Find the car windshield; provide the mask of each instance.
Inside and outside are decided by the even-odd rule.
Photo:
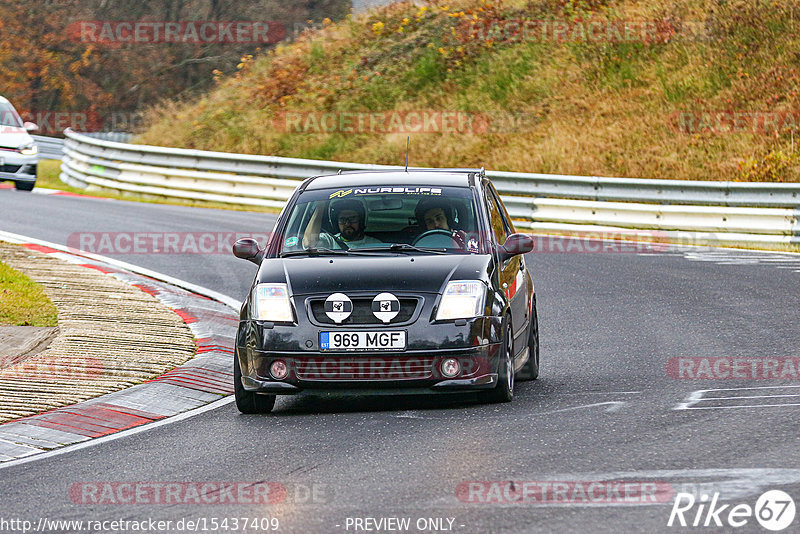
[[[280,256],[302,256],[304,251],[311,255],[348,251],[388,253],[430,254],[453,253],[481,253],[486,247],[479,235],[474,199],[471,190],[465,187],[438,187],[397,185],[317,190],[308,190],[302,193],[288,215],[288,221],[281,238]]]
[[[0,101],[0,126],[8,126],[20,128],[23,126],[22,121],[13,106],[9,103]]]

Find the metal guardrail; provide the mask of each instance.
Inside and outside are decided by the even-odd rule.
[[[37,135],[32,136],[38,147],[38,155],[40,160],[47,159],[62,159],[64,139],[57,138]]]
[[[39,135],[32,135],[38,147],[39,159],[62,159],[65,139]],[[85,135],[97,139],[120,142],[129,142],[132,137],[132,133],[122,132],[97,132],[95,133],[86,133]]]
[[[800,207],[800,184],[669,180],[569,176],[491,171],[487,173],[497,188],[508,194],[514,194],[601,201],[623,201],[665,204],[734,206],[743,207]]]
[[[588,232],[626,229],[659,231],[668,236],[679,237],[686,233],[714,233],[712,241],[728,243],[800,244],[800,184],[719,182],[589,177],[487,171],[513,217],[521,221],[520,226],[559,233],[567,231]],[[226,153],[130,144],[104,140],[67,130],[61,176],[63,181],[78,187],[97,186],[125,191],[172,197],[281,208],[300,180],[314,175],[333,174],[341,170],[389,170],[403,167]]]
[[[116,132],[110,131],[106,132],[100,132],[84,133],[83,135],[96,139],[124,143],[128,143],[132,138],[134,134],[127,132]]]

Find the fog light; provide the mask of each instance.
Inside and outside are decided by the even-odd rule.
[[[281,360],[276,360],[271,364],[270,369],[270,373],[272,377],[278,380],[284,379],[288,374],[288,368],[285,362]]]
[[[458,375],[460,371],[460,365],[457,359],[449,358],[442,362],[441,367],[442,372],[443,376],[450,378],[454,377]]]

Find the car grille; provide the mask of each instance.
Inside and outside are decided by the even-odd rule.
[[[5,165],[0,165],[0,172],[15,173],[20,169],[21,165],[3,164]]]
[[[374,357],[352,358],[327,357],[327,358],[306,358],[294,360],[295,372],[298,379],[303,380],[379,381],[396,381],[430,379],[433,375],[434,357]]]
[[[352,298],[353,308],[351,315],[340,324],[344,326],[347,325],[380,325],[385,324],[372,313],[372,304],[373,298]],[[398,315],[387,324],[393,324],[404,323],[410,320],[413,316],[416,309],[419,304],[419,300],[415,298],[399,298],[400,308]],[[322,324],[337,324],[334,320],[327,316],[324,309],[324,299],[315,299],[310,302],[310,306],[313,319]]]

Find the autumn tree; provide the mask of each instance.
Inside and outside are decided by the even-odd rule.
[[[81,33],[82,23],[95,22],[95,27],[103,27],[102,22],[109,22],[111,27],[118,27],[120,22],[243,21],[271,22],[271,27],[285,30],[279,37],[291,38],[295,28],[309,20],[342,18],[350,9],[350,0],[309,0],[289,3],[276,0],[153,0],[136,2],[103,0],[4,0],[0,5],[0,94],[10,99],[21,110],[76,110],[106,120],[115,113],[132,113],[161,99],[188,98],[208,89],[213,80],[212,71],[233,72],[243,56],[261,53],[271,44],[255,42],[207,42],[148,40],[141,42],[125,42],[91,39],[98,34]]]

